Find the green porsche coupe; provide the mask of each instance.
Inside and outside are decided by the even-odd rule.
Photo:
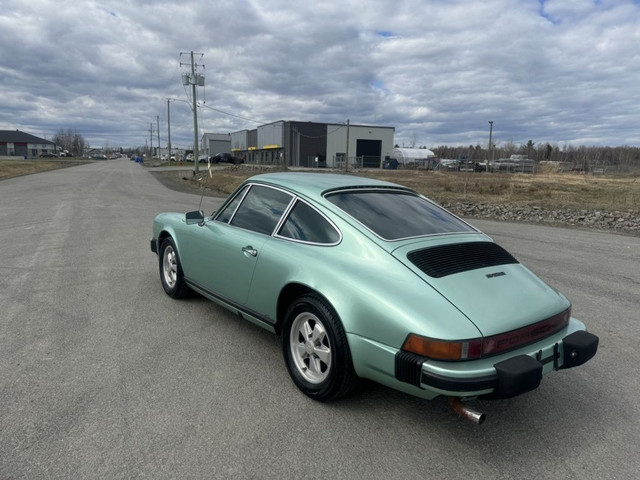
[[[303,393],[317,400],[331,400],[348,394],[362,377],[426,399],[444,395],[458,413],[479,423],[485,418],[462,401],[471,398],[509,398],[537,388],[544,374],[581,365],[596,355],[599,337],[587,332],[584,324],[571,316],[571,304],[562,294],[550,287],[485,234],[413,190],[395,184],[350,175],[288,172],[257,175],[247,180],[209,217],[202,211],[160,214],[154,219],[151,250],[158,254],[161,284],[168,295],[177,299],[194,291],[281,337],[284,360],[293,381]]]

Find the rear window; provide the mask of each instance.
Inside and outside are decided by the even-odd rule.
[[[428,235],[475,232],[473,228],[444,209],[415,194],[408,192],[372,190],[368,191],[346,191],[338,192],[327,195],[326,199],[347,213],[383,239],[392,240]]]

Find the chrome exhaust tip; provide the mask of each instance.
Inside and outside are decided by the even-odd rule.
[[[469,420],[479,425],[483,423],[486,419],[486,415],[471,408],[467,406],[462,402],[460,398],[456,397],[448,397],[448,402],[451,408],[461,417]]]

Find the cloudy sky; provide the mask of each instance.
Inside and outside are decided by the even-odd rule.
[[[198,132],[228,133],[279,120],[311,121],[394,126],[396,144],[421,146],[487,144],[491,119],[496,142],[571,144],[576,145],[640,145],[640,0],[296,0],[103,0],[0,0],[0,129],[18,129],[49,139],[61,129],[78,130],[91,146],[145,146],[153,122],[153,144],[157,144],[156,120],[159,116],[161,144],[167,143],[167,98],[171,98],[171,135],[174,146],[189,148],[194,140],[190,90],[182,85],[181,74],[188,71],[192,50],[206,86],[198,89]]]

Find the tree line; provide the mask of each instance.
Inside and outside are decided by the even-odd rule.
[[[55,143],[58,148],[70,152],[74,157],[83,155],[85,148],[85,141],[82,135],[75,130],[67,129],[60,129],[53,137],[52,141]]]
[[[616,167],[621,171],[640,167],[640,148],[628,146],[611,147],[605,146],[574,146],[566,145],[562,147],[548,143],[535,144],[531,139],[525,144],[517,144],[509,141],[499,146],[495,146],[492,153],[488,148],[479,145],[459,146],[439,146],[430,149],[440,158],[456,158],[460,155],[466,155],[473,161],[482,162],[492,159],[508,158],[513,154],[525,155],[537,163],[544,161],[567,163],[579,168],[598,167]]]

